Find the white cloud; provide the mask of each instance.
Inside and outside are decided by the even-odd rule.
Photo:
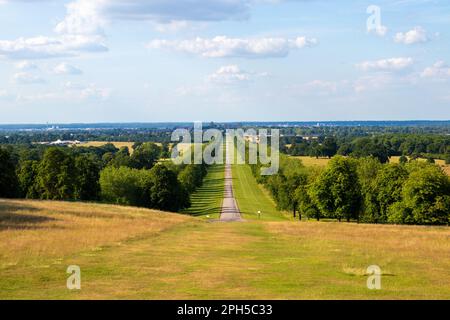
[[[82,74],[82,71],[78,68],[74,66],[67,63],[63,62],[54,67],[53,71],[55,74],[62,75],[77,75]]]
[[[67,14],[63,21],[57,25],[56,31],[62,33],[76,34],[97,33],[103,28],[108,21],[115,20],[144,20],[162,23],[171,23],[175,21],[206,21],[239,20],[248,18],[250,6],[254,1],[250,0],[148,0],[129,0],[125,1],[119,0],[76,0],[67,5]]]
[[[250,72],[243,70],[238,65],[227,65],[219,67],[214,73],[207,76],[201,84],[191,85],[193,84],[181,86],[176,89],[176,95],[183,96],[191,95],[193,96],[204,97],[208,95],[222,94],[226,91],[233,91],[260,78],[266,77],[270,74],[266,72],[255,73],[257,72]]]
[[[428,67],[421,73],[421,77],[426,78],[434,78],[443,79],[450,78],[450,66],[449,66],[443,61],[438,61],[430,67]]]
[[[418,26],[411,30],[404,33],[400,32],[396,34],[394,38],[395,42],[409,45],[411,44],[427,42],[429,39],[426,32],[422,27]]]
[[[104,100],[110,97],[112,90],[109,88],[101,88],[94,84],[91,84],[81,90],[81,97],[86,99],[91,98],[95,98]]]
[[[216,72],[207,77],[208,82],[216,84],[227,85],[232,85],[247,82],[257,77],[266,75],[266,73],[257,74],[248,72],[242,70],[236,65],[226,65],[228,66],[223,66],[219,68]]]
[[[18,84],[40,84],[45,83],[45,80],[39,76],[26,72],[21,72],[14,74],[13,79],[14,82]]]
[[[60,57],[75,56],[85,52],[101,52],[107,50],[102,37],[96,36],[72,35],[64,35],[57,37],[52,37],[40,36],[29,38],[19,38],[15,40],[0,40],[0,56],[12,59],[39,59]]]
[[[411,57],[400,57],[396,58],[383,59],[374,61],[368,61],[362,62],[356,65],[360,69],[364,71],[400,71],[409,68],[413,65],[414,61]]]
[[[285,57],[291,52],[289,51],[313,46],[317,44],[317,40],[313,38],[299,37],[293,39],[281,38],[253,38],[249,39],[239,38],[229,38],[225,36],[218,36],[211,39],[198,38],[191,40],[153,40],[146,46],[150,49],[166,49],[198,55],[209,58],[239,57],[246,58],[256,58]]]
[[[103,29],[106,24],[106,20],[101,16],[101,8],[108,3],[108,1],[100,0],[79,0],[77,1],[71,2],[66,5],[67,14],[63,21],[57,24],[55,28],[55,32],[62,34],[98,34],[103,32]]]
[[[25,60],[23,61],[17,62],[15,65],[16,68],[23,71],[29,71],[38,69],[38,67],[34,62],[30,62],[30,61]]]

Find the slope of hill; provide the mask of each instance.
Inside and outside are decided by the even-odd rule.
[[[161,212],[152,210],[130,207],[96,204],[47,201],[15,200],[0,200],[0,270],[15,265],[27,265],[38,266],[48,264],[49,259],[55,263],[68,256],[81,251],[96,251],[105,246],[118,245],[130,239],[157,233],[192,219],[188,216]]]
[[[249,220],[237,223],[212,223],[192,217],[143,209],[95,204],[15,200],[0,200],[0,299],[287,299],[423,299],[427,298],[450,299],[449,227],[435,227],[371,225],[325,222],[271,221]],[[369,290],[366,285],[367,279],[366,268],[373,264],[379,265],[382,271],[382,290]],[[68,275],[66,271],[71,264],[81,268],[81,290],[68,290],[66,286]]]

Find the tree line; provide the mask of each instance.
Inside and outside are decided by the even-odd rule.
[[[168,150],[153,143],[134,143],[132,153],[126,146],[119,149],[110,144],[100,147],[46,147],[38,145],[19,145],[0,147],[0,197],[74,201],[98,201],[117,204],[138,206],[176,212],[190,206],[190,195],[200,186],[207,171],[207,165],[183,165],[175,166],[172,162],[160,160],[167,157]]]
[[[383,163],[388,162],[390,157],[395,156],[406,156],[414,158],[420,157],[434,159],[443,159],[450,164],[450,135],[416,134],[380,134],[377,135],[361,137],[355,136],[335,136],[331,135],[327,136],[301,137],[284,137],[282,143],[284,153],[296,156],[331,157],[338,155],[358,157],[376,157]]]
[[[305,217],[313,219],[331,219],[363,222],[368,223],[415,224],[424,225],[444,225],[449,223],[450,215],[450,179],[439,166],[426,162],[414,160],[398,164],[382,163],[375,157],[358,158],[339,156],[333,157],[325,168],[315,167],[310,168],[303,165],[301,160],[282,155],[280,161],[280,172],[276,175],[263,177],[259,175],[259,165],[252,165],[252,171],[258,181],[263,184],[269,190],[279,209],[292,212],[294,216],[300,218]]]

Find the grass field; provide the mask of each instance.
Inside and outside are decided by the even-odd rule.
[[[289,216],[277,210],[273,201],[262,186],[258,185],[252,174],[249,165],[232,165],[233,185],[233,189],[235,197],[242,215],[243,219],[258,219],[257,211],[261,211],[261,220],[285,220],[289,219]]]
[[[221,210],[222,201],[224,190],[224,165],[216,165],[209,167],[207,176],[204,179],[203,184],[191,197],[191,207],[184,212],[194,216],[205,217],[203,218],[219,219]]]
[[[134,145],[134,142],[117,142],[99,141],[88,141],[90,142],[83,143],[80,145],[78,146],[87,147],[100,147],[105,145],[109,143],[113,144],[116,148],[120,149],[122,147],[128,147],[130,153],[133,152],[132,146]]]
[[[0,258],[0,299],[220,299],[423,299],[427,298],[450,299],[450,232],[448,227],[429,227],[362,225],[341,223],[282,221],[251,221],[240,223],[211,223],[200,219],[136,208],[54,202],[2,201],[0,203]],[[365,269],[374,263],[382,268],[382,290],[367,290]],[[70,291],[66,288],[67,266],[74,264],[81,267],[81,290]]]
[[[308,167],[311,166],[316,166],[325,167],[328,163],[331,160],[328,158],[318,158],[306,156],[295,156],[295,158],[300,159],[304,165]]]

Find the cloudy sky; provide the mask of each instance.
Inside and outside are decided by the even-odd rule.
[[[450,119],[450,3],[444,0],[338,1],[314,0],[52,0],[0,0],[0,123],[207,121],[359,120]]]

